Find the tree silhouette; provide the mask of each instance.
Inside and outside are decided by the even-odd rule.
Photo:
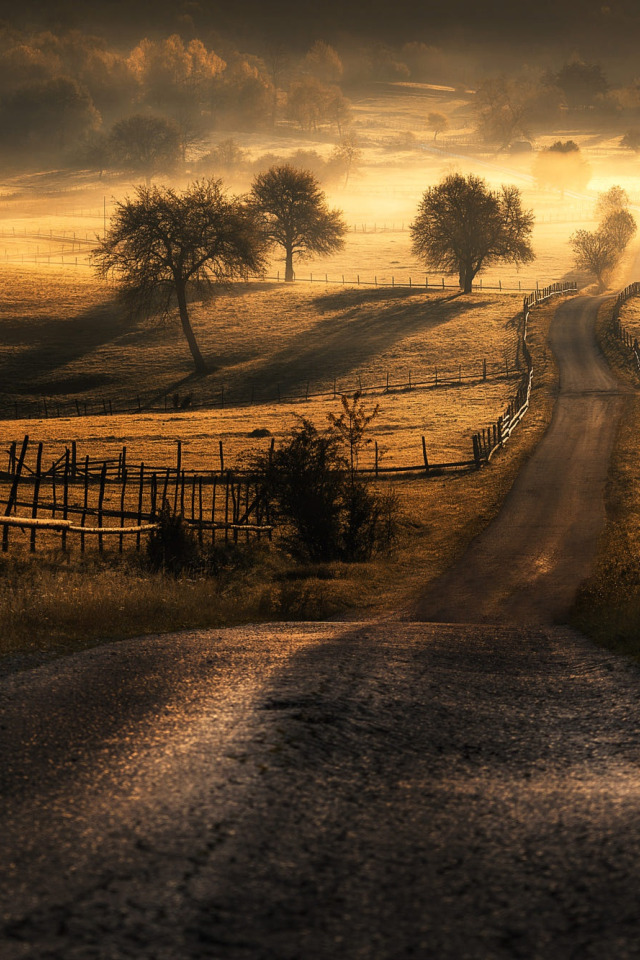
[[[159,310],[165,315],[173,305],[177,304],[182,329],[186,338],[198,373],[207,373],[207,367],[194,335],[188,311],[188,292],[194,287],[221,283],[262,269],[264,240],[259,219],[253,209],[237,198],[224,196],[220,181],[204,180],[193,183],[183,194],[168,188],[138,186],[134,198],[118,203],[106,236],[94,253],[94,262],[103,276],[115,275],[136,304],[150,314]]]
[[[572,139],[565,141],[557,141],[550,146],[539,151],[536,156],[533,167],[533,173],[541,187],[555,187],[563,193],[565,189],[584,190],[591,179],[591,168],[589,164],[583,157],[579,147]]]
[[[285,281],[294,281],[293,258],[305,259],[315,255],[326,255],[343,248],[346,226],[340,211],[329,209],[325,196],[315,177],[310,171],[297,169],[289,165],[274,166],[254,179],[252,190],[252,195],[255,208],[265,217],[267,238],[274,244],[283,248],[285,252]]]
[[[434,141],[435,141],[439,133],[443,133],[449,128],[449,122],[447,117],[444,113],[437,112],[429,112],[427,119],[427,124],[430,129],[434,131]]]
[[[637,230],[636,221],[627,208],[629,204],[629,198],[625,190],[617,186],[613,186],[606,192],[599,195],[596,210],[601,214],[601,220],[596,231],[577,230],[570,238],[570,243],[573,248],[575,265],[595,275],[600,293],[604,290],[608,277],[619,261],[625,249]]]
[[[158,172],[171,169],[181,157],[180,131],[175,123],[163,117],[139,114],[126,118],[115,123],[110,132],[108,139],[108,151],[111,165],[142,174],[148,184],[152,176]]]
[[[533,226],[533,213],[522,209],[519,189],[513,186],[503,186],[496,192],[489,190],[484,180],[474,175],[453,174],[425,192],[416,218],[410,226],[413,250],[429,267],[458,273],[460,285],[464,293],[471,293],[474,277],[483,267],[502,261],[517,264],[529,262],[535,258],[529,242]]]

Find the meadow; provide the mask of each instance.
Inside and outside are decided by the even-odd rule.
[[[471,458],[471,435],[501,414],[514,393],[522,293],[559,279],[588,280],[574,271],[568,239],[575,228],[593,225],[595,193],[616,182],[634,190],[634,159],[601,139],[583,136],[581,144],[593,167],[592,188],[582,196],[539,190],[531,175],[532,157],[496,155],[472,141],[469,97],[462,91],[396,83],[354,103],[352,128],[362,153],[347,182],[326,183],[329,202],[342,209],[349,227],[344,250],[329,259],[298,264],[295,285],[278,283],[283,267],[275,255],[267,272],[271,279],[236,285],[191,306],[194,328],[212,372],[196,378],[177,322],[132,318],[119,301],[115,287],[94,277],[89,255],[117,201],[133,191],[130,178],[50,171],[0,184],[0,386],[0,451],[26,434],[43,445],[46,466],[75,441],[79,457],[115,457],[126,445],[128,464],[174,465],[178,439],[186,470],[219,471],[219,441],[223,443],[226,466],[242,465],[247,456],[281,440],[302,415],[323,428],[342,394],[362,389],[368,406],[381,408],[369,431],[384,466],[421,463],[423,435],[431,462]],[[534,310],[530,335],[535,371],[531,408],[521,427],[488,469],[457,476],[398,478],[392,482],[402,511],[397,546],[368,565],[300,566],[261,545],[252,559],[212,578],[186,578],[174,586],[145,567],[144,551],[121,558],[113,548],[102,557],[47,550],[32,557],[7,555],[0,561],[4,650],[25,651],[33,640],[37,651],[152,630],[265,618],[305,618],[406,610],[422,585],[452,562],[498,509],[520,466],[542,435],[551,413],[556,380],[545,337],[556,301]],[[536,215],[533,243],[538,259],[520,271],[508,266],[488,269],[472,296],[460,297],[453,277],[430,276],[412,254],[408,227],[424,189],[451,171],[481,173],[492,184],[517,183]],[[285,158],[303,148],[328,158],[337,140],[334,132],[303,133],[283,123],[274,134],[237,135],[246,158],[237,169],[204,170],[197,157],[174,182],[179,188],[197,175],[220,175],[235,192],[245,192],[264,154]],[[425,114],[434,107],[449,113],[450,131],[435,142],[426,127]],[[373,465],[373,442],[362,453],[362,466]],[[108,403],[127,412],[104,416]]]

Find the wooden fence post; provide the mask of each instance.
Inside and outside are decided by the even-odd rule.
[[[142,514],[144,485],[144,464],[142,461],[140,465],[138,497],[137,522],[138,528],[142,523]],[[140,552],[141,540],[141,535],[139,531],[136,536],[136,550]]]
[[[42,460],[43,444],[41,441],[38,445],[34,485],[32,511],[32,519],[37,518],[38,512],[38,503],[42,471]],[[36,548],[36,527],[31,528],[30,547],[30,552],[35,552]]]
[[[426,447],[426,442],[424,434],[421,438],[422,442],[422,448],[425,471],[428,475],[429,471],[429,465]]]
[[[63,481],[63,520],[68,520],[69,493],[70,465],[70,453],[68,447],[65,450],[65,459]],[[63,552],[67,552],[67,530],[63,529],[61,537],[61,544]]]
[[[154,472],[151,477],[150,506],[150,518],[151,522],[155,522],[157,515],[157,492],[158,488],[157,477],[157,473]]]
[[[481,458],[479,438],[477,434],[474,434],[472,439],[473,441],[473,454],[475,462],[476,469],[480,469],[481,463]]]
[[[81,526],[84,527],[85,525],[88,506],[89,469],[89,457],[85,456],[84,485],[83,510],[81,520]],[[81,532],[81,553],[85,553],[85,534]]]
[[[102,529],[103,521],[103,507],[105,491],[107,465],[104,463],[101,471],[98,504],[98,510],[97,519],[98,527]],[[103,536],[101,532],[98,536],[98,544],[99,552],[103,553]]]
[[[228,528],[229,516],[229,500],[230,490],[229,492],[230,479],[229,472],[226,476],[225,493],[225,512],[224,516],[225,530],[225,543],[228,542],[228,538],[229,532]]]
[[[25,435],[15,472],[4,515],[9,517],[16,501],[20,477],[23,467],[29,443],[29,436]],[[3,528],[2,551],[5,552],[8,550],[8,542],[9,528],[6,524]]]

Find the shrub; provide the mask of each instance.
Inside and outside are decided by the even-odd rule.
[[[285,523],[290,532],[289,545],[294,553],[314,562],[367,560],[384,544],[394,537],[397,500],[393,494],[381,495],[372,484],[357,474],[358,452],[365,441],[364,432],[377,411],[367,415],[357,393],[350,399],[343,396],[341,416],[330,416],[331,426],[321,433],[311,422],[303,418],[279,448],[255,459],[253,467],[274,517]]]
[[[147,544],[147,555],[151,569],[170,573],[177,576],[184,571],[195,568],[198,564],[199,558],[198,544],[192,531],[185,525],[182,515],[172,511],[169,501],[165,499],[158,518],[159,527],[151,532]]]

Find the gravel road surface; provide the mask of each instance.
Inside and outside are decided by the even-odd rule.
[[[562,372],[562,391],[551,428],[510,495],[503,513],[450,574],[422,598],[415,622],[280,624],[144,638],[97,649],[0,680],[0,957],[4,960],[366,960],[524,958],[609,960],[640,957],[640,671],[634,665],[599,650],[560,623],[589,563],[602,519],[602,490],[619,401],[615,385],[592,345],[593,301],[576,299],[559,309],[552,333]]]

